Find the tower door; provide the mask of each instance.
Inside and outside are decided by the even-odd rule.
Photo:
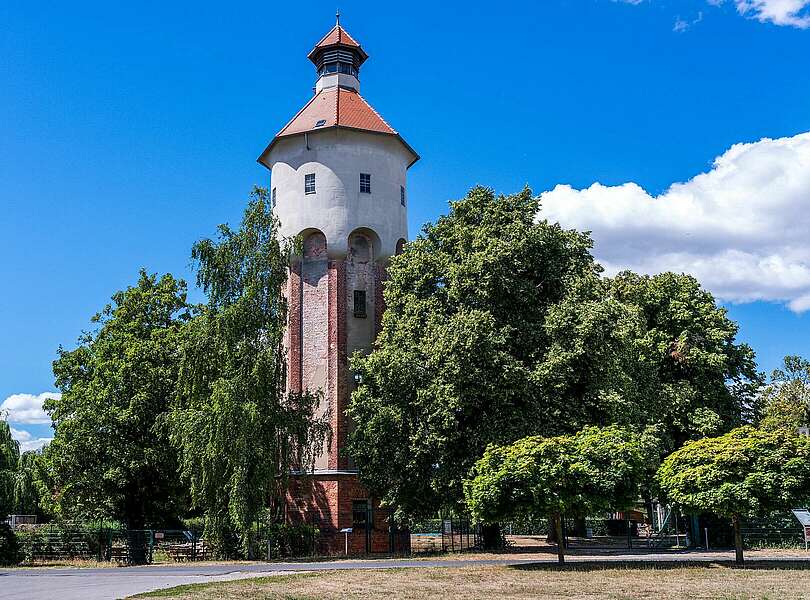
[[[352,504],[353,518],[353,531],[356,536],[363,536],[364,544],[364,551],[367,555],[372,552],[372,542],[373,516],[372,505],[369,500],[354,500]]]

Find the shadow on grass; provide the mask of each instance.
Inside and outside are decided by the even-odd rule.
[[[562,566],[556,563],[527,563],[516,565],[511,565],[507,568],[523,571],[581,571],[585,572],[611,570],[674,570],[692,568],[715,568],[740,569],[733,560],[692,561],[688,560],[670,561],[608,561],[584,561],[568,562]],[[745,562],[744,570],[810,570],[810,560],[779,560],[758,559]]]

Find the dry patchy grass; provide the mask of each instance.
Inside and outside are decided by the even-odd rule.
[[[44,568],[52,568],[56,569],[61,568],[114,568],[118,567],[118,563],[107,561],[100,561],[92,559],[61,559],[59,560],[42,560],[27,562],[17,566],[7,567],[8,568],[22,569],[33,568],[39,569]]]
[[[455,598],[490,600],[507,600],[545,598],[576,600],[636,598],[662,600],[687,598],[704,599],[736,599],[751,598],[781,600],[810,598],[810,571],[801,569],[799,565],[765,566],[741,570],[720,566],[641,566],[580,565],[572,564],[563,570],[550,566],[533,568],[523,567],[407,568],[402,569],[337,571],[283,576],[218,583],[183,586],[140,596],[179,600],[225,600],[238,599],[275,600],[345,600]]]

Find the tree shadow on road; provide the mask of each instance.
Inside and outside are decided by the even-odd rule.
[[[510,566],[510,568],[523,571],[583,571],[620,570],[670,570],[690,568],[713,568],[736,569],[740,568],[731,560],[692,561],[688,560],[610,561],[588,560],[586,561],[572,561],[562,565],[548,562],[528,563]],[[810,570],[810,560],[755,559],[745,562],[745,569],[752,570]]]

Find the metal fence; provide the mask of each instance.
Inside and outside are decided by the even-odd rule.
[[[714,516],[684,514],[667,505],[655,505],[646,511],[632,511],[582,519],[565,519],[563,529],[565,545],[571,549],[641,549],[656,550],[670,548],[731,548],[734,544],[731,520]],[[804,548],[804,533],[802,527],[789,512],[744,521],[742,531],[744,545],[749,548]],[[522,521],[504,524],[503,530],[510,547],[527,551],[548,546],[556,542],[549,533],[548,521],[544,519],[527,519]]]
[[[469,518],[452,515],[421,521],[413,526],[410,531],[411,552],[415,554],[425,554],[470,551],[480,549],[482,545],[481,525],[472,522]]]
[[[332,515],[314,511],[287,511],[287,521],[294,526],[306,525],[315,533],[309,548],[304,549],[304,553],[297,556],[376,555],[398,556],[411,554],[411,531],[396,524],[391,511],[366,504],[361,505],[358,503],[349,510],[341,512],[335,520]],[[290,556],[297,555],[291,552]]]
[[[83,526],[41,525],[26,527],[18,527],[16,531],[25,562],[31,563],[82,560],[92,560],[122,564],[208,560],[212,558],[211,548],[197,532],[186,530],[131,530],[107,528],[95,528]]]

